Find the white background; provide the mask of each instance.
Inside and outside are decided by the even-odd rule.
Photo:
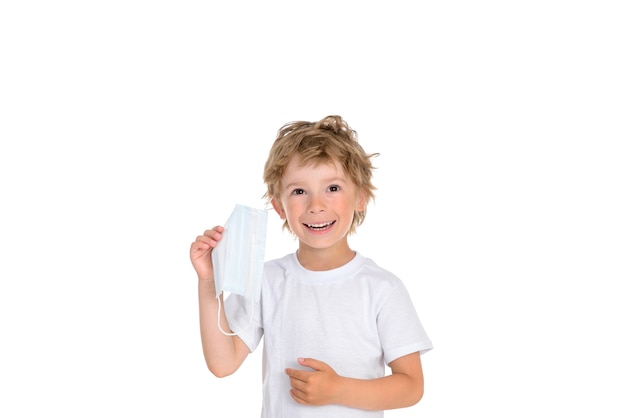
[[[0,417],[187,417],[258,416],[261,384],[260,350],[252,354],[236,375],[220,380],[209,374],[202,357],[197,320],[196,278],[188,258],[188,246],[202,230],[224,222],[236,202],[262,207],[262,167],[277,130],[286,122],[341,114],[358,133],[365,150],[375,153],[377,199],[351,245],[401,277],[408,287],[435,348],[423,357],[426,386],[424,399],[414,408],[387,412],[387,417],[624,416],[624,341],[625,217],[626,17],[618,1],[567,1],[309,2],[125,1],[5,1],[0,7],[0,333]],[[281,256],[295,247],[271,212],[266,258]]]

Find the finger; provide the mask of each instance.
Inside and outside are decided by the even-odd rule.
[[[203,243],[199,242],[196,241],[191,244],[190,251],[191,256],[195,256],[199,253],[203,252],[207,252],[208,244]]]
[[[293,379],[290,379],[290,385],[292,389],[293,390],[300,395],[298,396],[302,398],[302,394],[304,394],[307,384],[305,382],[295,379],[291,378]]]
[[[207,231],[202,235],[197,237],[197,240],[207,242],[216,245],[219,240],[221,240],[222,236],[222,235],[213,231],[209,232]]]
[[[213,237],[218,236],[222,237],[221,236],[224,231],[224,227],[219,225],[218,225],[209,230],[204,231],[204,235],[210,236]]]
[[[199,237],[195,240],[197,241],[192,242],[190,250],[191,250],[191,253],[205,252],[209,252],[211,250],[215,247],[216,243],[215,241],[207,239],[206,237]]]
[[[319,371],[325,370],[329,368],[329,366],[325,363],[321,361],[315,359],[309,358],[298,358],[298,363],[303,366],[306,367],[310,368],[314,370]]]
[[[222,238],[223,227],[216,227],[213,229],[204,231],[202,235],[197,236],[195,241],[200,243],[204,243],[208,245],[213,249]]]
[[[305,382],[308,376],[312,372],[301,370],[295,369],[291,369],[287,368],[289,369],[285,369],[285,373],[289,376],[292,381],[295,380],[303,382]]]
[[[296,390],[291,389],[290,392],[290,394],[293,400],[300,404],[306,404],[306,401],[302,398],[299,395]]]

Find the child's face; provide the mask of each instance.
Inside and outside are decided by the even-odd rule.
[[[366,200],[364,194],[359,192],[356,186],[344,172],[338,163],[300,166],[300,158],[296,155],[288,164],[282,178],[280,188],[280,196],[272,200],[273,206],[282,219],[287,219],[289,225],[294,234],[299,238],[301,247],[306,246],[316,249],[330,248],[339,245],[347,245],[347,237],[353,220],[354,212],[364,210]]]

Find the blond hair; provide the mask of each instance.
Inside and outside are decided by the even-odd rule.
[[[296,155],[300,157],[302,165],[313,165],[339,163],[345,172],[356,186],[358,191],[365,194],[366,200],[366,205],[375,198],[375,188],[372,183],[372,173],[374,168],[370,159],[380,154],[367,154],[358,142],[358,135],[340,116],[332,115],[315,122],[299,121],[288,123],[282,126],[277,135],[265,164],[263,177],[267,190],[264,196],[269,202],[280,195],[280,183],[285,170],[290,160]],[[353,220],[349,233],[355,233],[356,229],[364,220],[366,212],[365,207],[362,211],[355,211]],[[291,231],[286,219],[283,227]]]

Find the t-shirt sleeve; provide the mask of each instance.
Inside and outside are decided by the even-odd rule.
[[[413,353],[418,352],[422,354],[432,349],[432,344],[418,316],[416,309],[404,284],[400,282],[394,288],[387,299],[383,303],[377,317],[378,330],[383,349],[384,359],[387,365],[397,358]]]

